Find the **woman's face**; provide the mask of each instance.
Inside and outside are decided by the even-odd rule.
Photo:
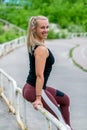
[[[44,19],[42,19],[44,20],[40,19],[38,20],[37,21],[37,26],[35,30],[35,32],[37,40],[42,41],[44,41],[47,37],[49,29],[49,25],[48,20]]]

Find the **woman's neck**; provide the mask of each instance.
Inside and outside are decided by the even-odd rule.
[[[39,37],[35,36],[35,40],[40,43],[43,43],[44,45],[45,39],[40,39]]]
[[[38,43],[44,45],[44,42],[46,41],[42,40],[35,39],[36,43]]]

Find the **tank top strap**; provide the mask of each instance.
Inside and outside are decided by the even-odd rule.
[[[35,45],[35,47],[31,47],[31,51],[33,55],[35,50],[39,45]]]
[[[40,45],[35,45],[34,50],[39,46]]]

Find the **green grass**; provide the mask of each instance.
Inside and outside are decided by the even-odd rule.
[[[86,69],[75,61],[73,58],[73,53],[74,49],[80,46],[81,45],[76,45],[76,46],[70,49],[69,54],[69,58],[71,58],[73,63],[75,63],[73,64],[82,70],[82,71],[87,72],[87,69]]]

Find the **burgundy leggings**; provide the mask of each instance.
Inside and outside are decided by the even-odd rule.
[[[70,103],[69,98],[67,95],[60,91],[55,89],[56,88],[48,87],[47,85],[46,90],[44,90],[44,92],[46,95],[55,106],[58,107],[59,106],[63,117],[67,125],[68,124],[70,127],[70,118],[69,107]],[[23,92],[22,90],[23,94],[23,96],[26,100],[30,102],[34,102],[36,97],[35,96],[35,87],[32,86],[27,83],[26,83],[23,88]],[[43,107],[45,108],[54,115],[54,116],[58,118],[55,112],[55,110],[53,111],[54,110],[50,108],[50,105],[48,105],[48,100],[47,102],[46,97],[44,100],[43,95],[42,93],[42,99]]]

